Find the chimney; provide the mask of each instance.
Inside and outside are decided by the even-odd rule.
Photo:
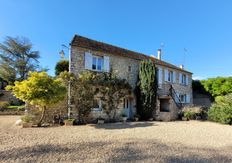
[[[161,49],[158,49],[157,52],[157,59],[160,60],[161,60]]]
[[[180,67],[180,69],[184,69],[184,65],[182,64],[178,67]]]

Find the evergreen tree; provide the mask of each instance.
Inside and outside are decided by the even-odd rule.
[[[32,45],[28,39],[21,37],[23,38],[16,37],[18,38],[13,38],[8,36],[3,43],[0,43],[0,76],[5,80],[10,83],[12,83],[17,80],[21,81],[27,78],[28,76],[29,71],[34,71],[38,69],[39,65],[38,66],[39,61],[38,60],[40,56],[38,51],[32,51]]]
[[[138,99],[140,104],[138,106],[138,112],[140,115],[142,119],[147,119],[152,118],[155,112],[156,104],[157,87],[156,70],[155,65],[152,61],[148,60],[149,61],[141,61],[140,65],[139,74],[139,81],[137,91],[137,95],[141,96]]]

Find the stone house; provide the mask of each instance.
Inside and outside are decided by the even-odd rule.
[[[178,67],[166,62],[161,60],[161,51],[159,48],[157,58],[153,56],[148,56],[143,54],[118,47],[110,45],[105,43],[92,40],[88,38],[77,35],[75,35],[70,44],[70,66],[69,68],[71,72],[78,76],[81,72],[86,71],[109,72],[111,67],[115,73],[120,78],[126,79],[132,87],[134,89],[137,83],[139,70],[139,65],[141,60],[146,60],[150,59],[154,62],[157,67],[158,72],[158,83],[159,85],[157,93],[157,102],[156,115],[153,116],[158,120],[168,121],[177,119],[179,110],[180,110],[182,105],[189,105],[193,103],[192,94],[192,73],[183,69],[183,66]],[[132,118],[136,113],[136,97],[132,90],[132,93],[124,98],[121,106],[120,104],[119,112],[125,112],[128,118]],[[92,110],[92,115],[95,117],[104,117],[104,113],[101,107],[101,100],[96,101],[96,106]],[[72,110],[72,113],[75,114],[75,110]]]

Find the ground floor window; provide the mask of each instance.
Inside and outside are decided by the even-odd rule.
[[[181,103],[186,103],[187,101],[187,95],[185,94],[181,95],[179,95],[179,100],[180,98]]]
[[[92,111],[102,111],[102,101],[99,99],[94,99],[94,101]]]

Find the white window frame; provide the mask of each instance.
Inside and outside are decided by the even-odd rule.
[[[100,72],[104,70],[104,58],[100,56],[97,56],[93,55],[92,58],[92,70],[95,71],[96,71]],[[93,62],[95,58],[96,60],[96,69],[93,68],[93,64],[95,64]],[[99,60],[103,61],[102,62],[100,66],[101,66],[101,69],[98,69],[99,64]]]
[[[167,76],[168,74],[167,80],[168,78],[168,82],[173,83],[174,83],[174,72],[169,70],[168,69],[168,73]]]
[[[125,109],[129,109],[130,107],[130,99],[128,98],[124,98],[123,105],[124,110]]]

